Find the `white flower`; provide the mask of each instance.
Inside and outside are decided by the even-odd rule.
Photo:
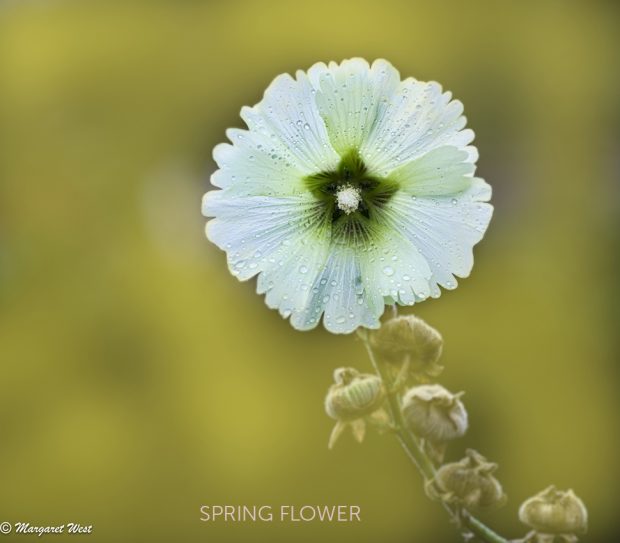
[[[230,142],[216,145],[213,155],[219,167],[210,182],[221,189],[208,192],[203,201],[203,215],[214,218],[207,223],[207,237],[227,253],[229,268],[241,281],[258,275],[257,292],[266,295],[266,303],[301,330],[314,328],[322,317],[325,327],[333,333],[348,333],[360,326],[377,328],[386,303],[410,305],[441,293],[439,287],[456,288],[456,277],[468,277],[473,265],[472,247],[481,240],[492,215],[491,186],[474,176],[477,149],[469,144],[475,136],[466,126],[462,104],[434,82],[426,83],[410,78],[401,81],[398,71],[386,60],[377,60],[370,67],[364,59],[350,59],[338,64],[317,63],[306,72],[298,71],[295,79],[286,73],[275,78],[256,107],[243,107],[240,115],[250,129],[227,129]]]

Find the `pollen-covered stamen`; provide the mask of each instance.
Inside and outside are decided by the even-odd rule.
[[[362,199],[361,193],[360,189],[348,184],[346,184],[339,188],[336,194],[336,200],[338,208],[346,214],[349,215],[357,210]]]

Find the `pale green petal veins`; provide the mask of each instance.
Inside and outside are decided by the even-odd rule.
[[[375,61],[371,68],[364,59],[351,59],[340,64],[330,63],[329,69],[322,72],[318,79],[316,99],[319,111],[325,123],[331,143],[335,150],[342,155],[352,149],[359,149],[372,130],[376,119],[383,115],[388,102],[398,87],[400,80],[398,72],[393,66],[383,60]]]
[[[373,242],[364,252],[364,283],[367,289],[377,290],[380,295],[402,305],[412,305],[417,301],[422,301],[430,295],[430,281],[433,274],[427,260],[414,243],[394,228],[390,211],[385,210],[377,220],[381,222],[381,229],[373,238]]]
[[[458,195],[433,197],[417,197],[401,191],[391,200],[388,213],[394,228],[414,244],[429,264],[432,272],[432,277],[430,282],[431,296],[438,297],[440,293],[437,284],[451,290],[457,286],[455,276],[466,277],[470,274],[473,264],[473,246],[482,239],[492,215],[493,207],[484,201],[490,197],[490,186],[480,179],[473,177],[471,187]]]
[[[317,209],[317,205],[311,195],[293,197],[241,196],[231,197],[224,191],[211,191],[205,195],[203,202],[203,215],[217,217],[207,223],[207,237],[219,247],[227,252],[230,271],[241,280],[246,280],[261,272],[281,265],[291,252],[290,247],[304,247],[299,238],[316,238],[317,226],[322,219]]]
[[[473,130],[465,129],[466,120],[463,114],[463,106],[460,101],[451,99],[452,95],[448,92],[443,93],[440,84],[433,82],[421,82],[410,78],[402,82],[389,101],[383,115],[377,118],[372,131],[360,149],[360,153],[371,169],[381,175],[387,175],[398,167],[423,155],[434,148],[445,146],[452,146],[462,148],[468,145],[474,138]]]
[[[301,180],[304,171],[298,164],[287,148],[273,141],[269,141],[262,135],[240,129],[231,129],[226,132],[234,145],[223,143],[216,145],[213,154],[219,168],[211,177],[211,183],[215,186],[227,189],[229,195],[290,195],[304,192]]]
[[[390,173],[390,178],[396,182],[403,191],[416,196],[439,196],[454,195],[472,186],[472,175],[475,170],[475,165],[469,162],[465,162],[469,156],[467,152],[453,147],[447,146],[431,150],[421,157],[405,164]]]
[[[251,131],[259,134],[287,148],[295,158],[296,165],[307,174],[335,167],[341,159],[330,143],[326,128],[317,107],[315,97],[316,91],[305,73],[297,72],[297,81],[287,74],[277,76],[265,92],[263,100],[252,108],[242,107],[241,116]]]

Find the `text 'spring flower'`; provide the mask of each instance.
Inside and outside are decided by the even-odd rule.
[[[241,114],[249,129],[228,129],[230,142],[216,145],[213,156],[219,167],[210,180],[218,189],[206,193],[202,211],[208,218],[207,237],[227,253],[230,271],[242,281],[258,276],[257,292],[266,296],[266,302],[300,330],[313,329],[322,318],[326,328],[333,333],[348,333],[360,326],[377,328],[386,304],[410,305],[440,294],[440,286],[450,290],[457,286],[456,277],[468,277],[473,265],[472,247],[482,239],[492,214],[490,185],[474,175],[478,152],[471,144],[475,134],[464,126],[463,105],[434,82],[423,82],[410,78],[401,81],[398,71],[386,60],[377,60],[371,65],[359,58],[336,63],[316,63],[307,72],[297,71],[295,79],[286,73],[275,78],[256,107],[242,107]]]

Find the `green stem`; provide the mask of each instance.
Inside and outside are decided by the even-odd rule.
[[[379,363],[368,340],[366,332],[358,331],[358,335],[364,344],[371,362],[377,373],[385,384],[386,394],[396,432],[397,438],[405,451],[426,481],[434,480],[436,472],[435,466],[423,449],[419,441],[413,434],[406,430],[400,407],[399,400],[393,389],[391,376],[383,364]],[[510,543],[506,539],[495,532],[465,509],[458,510],[443,502],[441,503],[453,520],[458,520],[465,527],[487,543]]]

